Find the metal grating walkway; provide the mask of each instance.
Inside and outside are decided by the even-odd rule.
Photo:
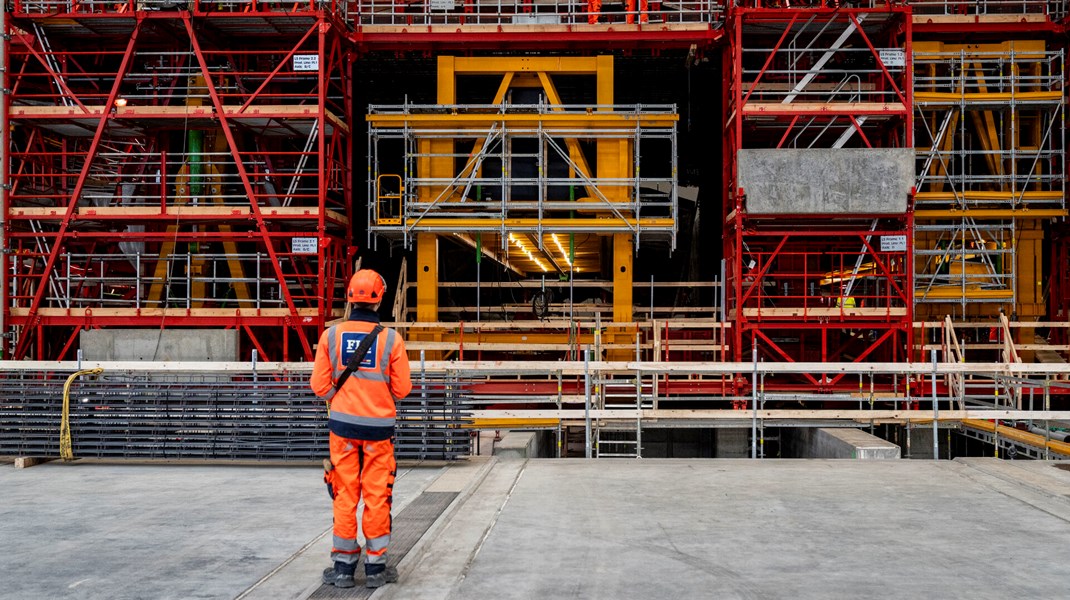
[[[389,550],[389,563],[394,566],[407,554],[458,494],[454,492],[424,492],[403,509],[393,521],[393,528]],[[357,588],[341,589],[331,586],[323,585],[310,596],[311,599],[361,599],[370,597],[374,590],[363,587],[364,580],[363,571],[363,561],[357,565],[356,579]]]

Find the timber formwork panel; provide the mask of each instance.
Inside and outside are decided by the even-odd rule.
[[[848,213],[816,215],[787,204],[773,214],[751,214],[740,179],[740,152],[756,148],[782,150],[912,148],[911,11],[904,6],[787,8],[738,6],[729,10],[726,25],[728,44],[723,54],[725,135],[724,140],[724,238],[726,314],[731,323],[734,360],[749,360],[755,347],[761,359],[778,361],[899,360],[912,335],[912,269],[908,266],[912,216],[907,191],[903,190],[904,212],[885,214]],[[810,379],[806,384],[829,388],[839,381]]]
[[[277,3],[241,15],[243,26],[233,29],[216,18],[181,12],[126,12],[109,5],[77,5],[69,19],[37,13],[26,3],[7,48],[11,67],[6,74],[10,152],[3,204],[11,252],[4,261],[4,305],[14,337],[13,356],[59,359],[70,353],[81,330],[97,327],[228,327],[244,331],[245,347],[274,358],[312,357],[312,342],[331,315],[351,257],[352,166],[349,127],[353,107],[349,78],[353,54],[338,16],[321,10],[276,11]],[[100,27],[116,33],[83,38]]]

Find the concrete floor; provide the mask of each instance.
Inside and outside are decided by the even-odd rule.
[[[379,590],[373,598],[792,598],[1062,598],[1070,583],[1065,554],[1070,535],[1070,473],[1049,463],[969,459],[946,462],[911,461],[695,460],[562,461],[477,459],[460,467],[402,469],[397,486],[397,512],[423,491],[458,491],[460,496],[400,563],[402,581]],[[23,470],[0,464],[0,598],[305,598],[316,589],[329,544],[330,505],[315,468],[46,465]]]

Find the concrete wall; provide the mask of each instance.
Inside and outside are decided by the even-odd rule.
[[[714,431],[714,457],[719,458],[749,458],[751,453],[750,438],[750,430],[745,428],[719,428]]]
[[[492,454],[503,459],[543,458],[551,457],[552,440],[551,431],[508,431],[503,433],[500,441],[494,442]]]
[[[751,214],[828,214],[861,213],[878,214],[901,213],[906,211],[908,195],[915,179],[915,154],[912,148],[851,149],[744,149],[738,151],[739,182],[746,195],[746,211]]]
[[[785,455],[797,458],[853,459],[867,460],[899,459],[901,454],[899,446],[856,428],[823,428],[800,427],[782,429],[785,440]]]
[[[85,360],[97,361],[239,361],[239,339],[237,330],[141,329],[105,329],[80,332],[80,346]]]

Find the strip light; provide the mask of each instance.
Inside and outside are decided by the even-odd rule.
[[[549,272],[548,268],[544,262],[533,254],[531,250],[526,247],[521,238],[516,237],[510,233],[508,239],[518,247],[526,256],[530,261],[535,263],[544,272]]]
[[[571,269],[573,266],[572,260],[570,259],[569,255],[565,250],[561,242],[556,233],[552,234],[552,238],[560,252],[563,258],[566,263]]]

